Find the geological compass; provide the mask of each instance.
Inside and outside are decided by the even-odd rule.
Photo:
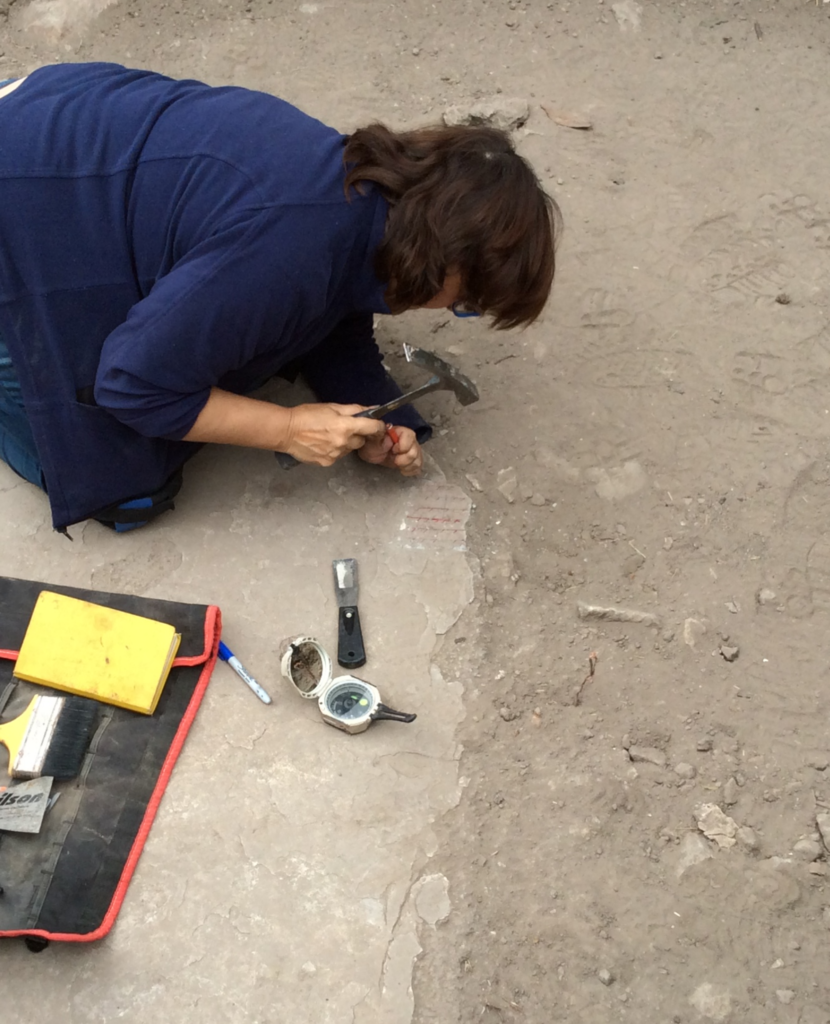
[[[328,653],[313,637],[300,637],[288,643],[281,660],[281,672],[304,699],[317,699],[322,717],[328,724],[352,734],[363,732],[375,721],[386,720],[410,723],[418,716],[397,711],[382,703],[378,689],[374,685],[349,674],[332,677],[332,664]]]

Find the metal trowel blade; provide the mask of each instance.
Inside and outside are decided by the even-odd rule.
[[[341,559],[333,561],[334,583],[337,602],[339,607],[356,606],[358,599],[358,568],[356,559]]]

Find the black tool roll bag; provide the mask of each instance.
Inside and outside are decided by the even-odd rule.
[[[45,815],[39,834],[0,831],[0,937],[24,936],[31,949],[43,948],[49,940],[94,941],[106,935],[116,919],[174,765],[199,707],[216,660],[222,618],[217,607],[171,602],[0,577],[0,700],[7,700],[1,716],[5,723],[23,713],[34,694],[60,692],[13,679],[14,664],[39,592],[49,590],[172,624],[183,638],[154,715],[149,716],[101,703],[81,772],[74,780],[53,784],[51,796],[60,795]],[[0,748],[0,786],[9,784],[6,747]]]

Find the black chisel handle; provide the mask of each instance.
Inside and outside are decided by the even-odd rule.
[[[339,609],[338,642],[338,664],[345,668],[357,668],[365,664],[366,657],[358,609],[354,606],[344,606]]]

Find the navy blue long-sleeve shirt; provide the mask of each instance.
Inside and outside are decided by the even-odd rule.
[[[43,467],[56,528],[69,525],[112,503],[154,492],[195,448],[181,439],[191,429],[213,386],[246,394],[289,363],[303,371],[321,400],[380,404],[401,393],[384,369],[372,332],[373,313],[388,312],[373,258],[385,228],[386,202],[373,188],[345,199],[342,135],[275,97],[241,88],[215,88],[105,63],[42,67],[0,102],[0,332],[11,353]],[[414,427],[423,440],[430,430],[412,409],[402,409],[394,420]]]

